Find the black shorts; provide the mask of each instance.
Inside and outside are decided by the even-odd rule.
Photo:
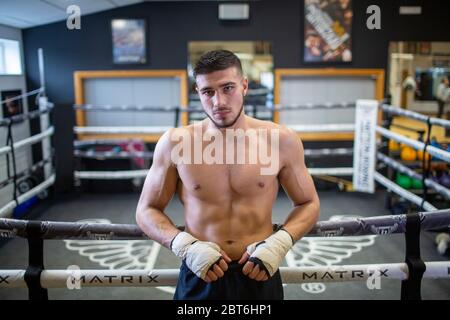
[[[216,281],[208,283],[195,275],[186,265],[183,260],[180,270],[176,291],[174,296],[174,300],[250,300],[254,299],[267,300],[283,300],[284,296],[281,277],[279,270],[270,278],[266,281],[259,281],[253,280],[242,273],[242,269],[243,265],[238,264],[237,261],[228,264],[228,269],[223,276]]]

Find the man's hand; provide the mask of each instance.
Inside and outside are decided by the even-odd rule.
[[[265,270],[264,268],[260,269],[259,264],[248,260],[250,256],[250,255],[246,250],[238,263],[241,264],[247,261],[242,270],[245,275],[248,275],[248,277],[257,281],[265,281],[269,279],[268,274]]]
[[[218,262],[217,262],[210,267],[206,275],[204,280],[209,283],[217,280],[222,277],[223,277],[224,273],[224,272],[228,270],[228,264],[226,264],[232,261],[225,252],[221,249],[220,248],[221,257]]]
[[[292,237],[286,230],[281,229],[263,241],[250,244],[239,261],[240,264],[246,262],[242,270],[244,274],[248,276],[248,277],[257,281],[264,281],[273,276],[278,269],[282,261],[294,242]]]
[[[215,281],[222,277],[228,268],[228,263],[232,261],[228,256],[216,243],[201,241],[186,232],[179,232],[174,238],[170,246],[175,255],[183,259],[190,270],[200,278],[209,283],[210,282]]]

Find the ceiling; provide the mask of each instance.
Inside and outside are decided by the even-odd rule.
[[[157,1],[161,2],[176,1],[174,0],[0,0],[0,24],[23,29],[54,22],[66,20],[68,16],[66,12],[66,8],[71,5],[76,5],[80,7],[82,16],[84,15],[107,10],[143,2]],[[196,0],[199,1],[220,1],[218,0]],[[191,0],[183,0],[186,1],[193,1]]]

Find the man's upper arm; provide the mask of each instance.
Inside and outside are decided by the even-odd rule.
[[[170,129],[161,136],[155,148],[154,152],[152,165],[147,175],[143,188],[139,202],[139,207],[153,207],[163,211],[175,193],[178,177],[176,166],[172,163],[171,158],[172,143],[170,137],[174,129]]]
[[[280,182],[286,192],[295,205],[300,205],[312,200],[317,199],[317,193],[312,179],[305,164],[304,157],[304,152],[302,143],[300,139],[294,131],[290,129],[285,129],[286,131],[283,135],[280,144],[280,155],[282,159],[282,167],[278,176]]]

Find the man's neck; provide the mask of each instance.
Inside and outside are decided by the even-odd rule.
[[[227,129],[233,129],[231,130],[241,129],[246,130],[248,127],[247,120],[247,116],[246,116],[243,111],[237,120],[232,126],[220,128],[215,125],[209,118],[206,118],[206,129],[209,130],[218,130],[225,134]]]

